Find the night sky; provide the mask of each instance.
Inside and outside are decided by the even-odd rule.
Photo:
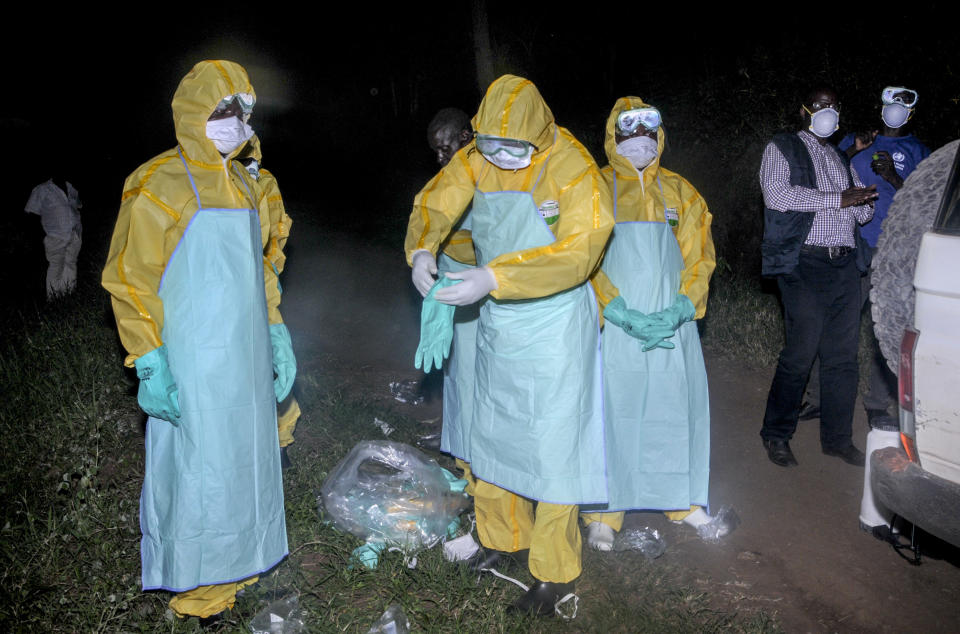
[[[482,95],[475,70],[470,3],[453,2],[412,12],[406,7],[383,10],[367,3],[308,16],[301,11],[270,10],[267,2],[256,16],[242,3],[176,17],[171,3],[164,17],[134,12],[109,17],[53,12],[12,24],[2,44],[8,75],[0,122],[7,142],[9,213],[19,214],[31,188],[58,162],[90,202],[84,213],[114,220],[124,177],[142,162],[176,144],[169,104],[179,79],[200,59],[229,58],[246,66],[259,97],[251,123],[262,139],[265,163],[277,176],[285,196],[338,223],[348,215],[406,217],[414,194],[437,169],[425,141],[425,126],[438,108],[457,105],[473,115]],[[539,3],[518,11],[508,3],[490,1],[487,8],[496,74],[512,71],[536,82],[560,124],[571,129],[603,165],[602,128],[615,98],[634,93],[661,107],[670,143],[664,164],[682,173],[701,190],[714,210],[748,204],[730,197],[731,178],[746,175],[754,182],[761,148],[773,130],[797,128],[798,96],[819,84],[835,85],[844,104],[841,127],[876,126],[879,90],[886,84],[909,85],[921,93],[914,131],[933,149],[960,135],[960,52],[941,3],[910,13],[907,4],[868,5],[873,15],[824,3],[793,3],[789,8],[806,17],[803,23],[781,15],[762,28],[745,24],[763,14],[742,15],[742,5],[691,18],[694,6],[678,3],[599,5],[596,14],[561,15]]]

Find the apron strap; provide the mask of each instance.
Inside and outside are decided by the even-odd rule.
[[[552,151],[556,146],[557,136],[558,132],[555,126],[555,132],[553,142],[541,169],[541,170],[533,186],[530,190],[531,195],[534,190],[535,190],[539,183],[545,171],[547,165],[549,161],[552,156]]]
[[[202,209],[202,203],[191,172],[185,158],[182,153],[181,149],[178,145],[177,152],[180,157],[185,169],[195,196],[198,205],[198,209]]]
[[[237,174],[241,180],[247,192],[248,197],[253,205],[253,208],[258,210],[257,203],[253,196],[245,176],[244,175],[245,169],[243,170],[239,169],[235,163],[232,166],[235,174]],[[246,173],[249,175],[249,172]]]

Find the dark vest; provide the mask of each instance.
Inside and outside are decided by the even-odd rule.
[[[764,233],[761,245],[762,263],[762,275],[775,276],[792,272],[798,264],[800,250],[811,230],[815,212],[780,211],[765,207],[764,214]],[[806,147],[796,133],[781,133],[774,136],[772,141],[785,158],[790,169],[790,185],[817,189],[816,176],[812,160]],[[863,273],[869,266],[870,249],[862,248],[867,245],[860,236],[859,225],[855,223],[854,234],[857,251],[857,266]],[[834,146],[830,145],[847,169],[848,187],[854,186],[848,156]]]

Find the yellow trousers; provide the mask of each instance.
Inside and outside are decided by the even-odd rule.
[[[601,522],[618,532],[622,529],[625,513],[623,512],[611,512],[607,513],[585,513],[580,516],[585,526],[595,522]],[[672,521],[679,522],[701,507],[696,505],[692,505],[689,510],[669,511],[664,511],[665,516]]]
[[[536,579],[547,582],[562,583],[573,581],[581,574],[581,536],[577,521],[578,505],[560,505],[533,501],[476,478],[474,492],[478,534],[481,543],[485,548],[508,552],[529,549],[529,570]]]
[[[254,576],[239,582],[201,586],[175,595],[169,602],[169,606],[178,617],[194,616],[205,618],[233,608],[237,591],[258,581],[258,576]]]
[[[298,420],[301,415],[301,411],[298,403],[295,397],[291,394],[284,402],[278,404],[278,424],[279,446],[284,447],[288,446],[294,442],[293,434]]]

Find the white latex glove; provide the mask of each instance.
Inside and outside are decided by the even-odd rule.
[[[447,278],[455,280],[462,280],[461,283],[437,290],[434,296],[437,301],[449,305],[463,306],[475,303],[497,288],[498,284],[493,272],[488,266],[472,268],[459,272],[449,272],[445,274]]]
[[[430,251],[426,250],[417,250],[412,257],[412,280],[417,290],[425,297],[436,282],[435,276],[438,271],[436,260]]]

